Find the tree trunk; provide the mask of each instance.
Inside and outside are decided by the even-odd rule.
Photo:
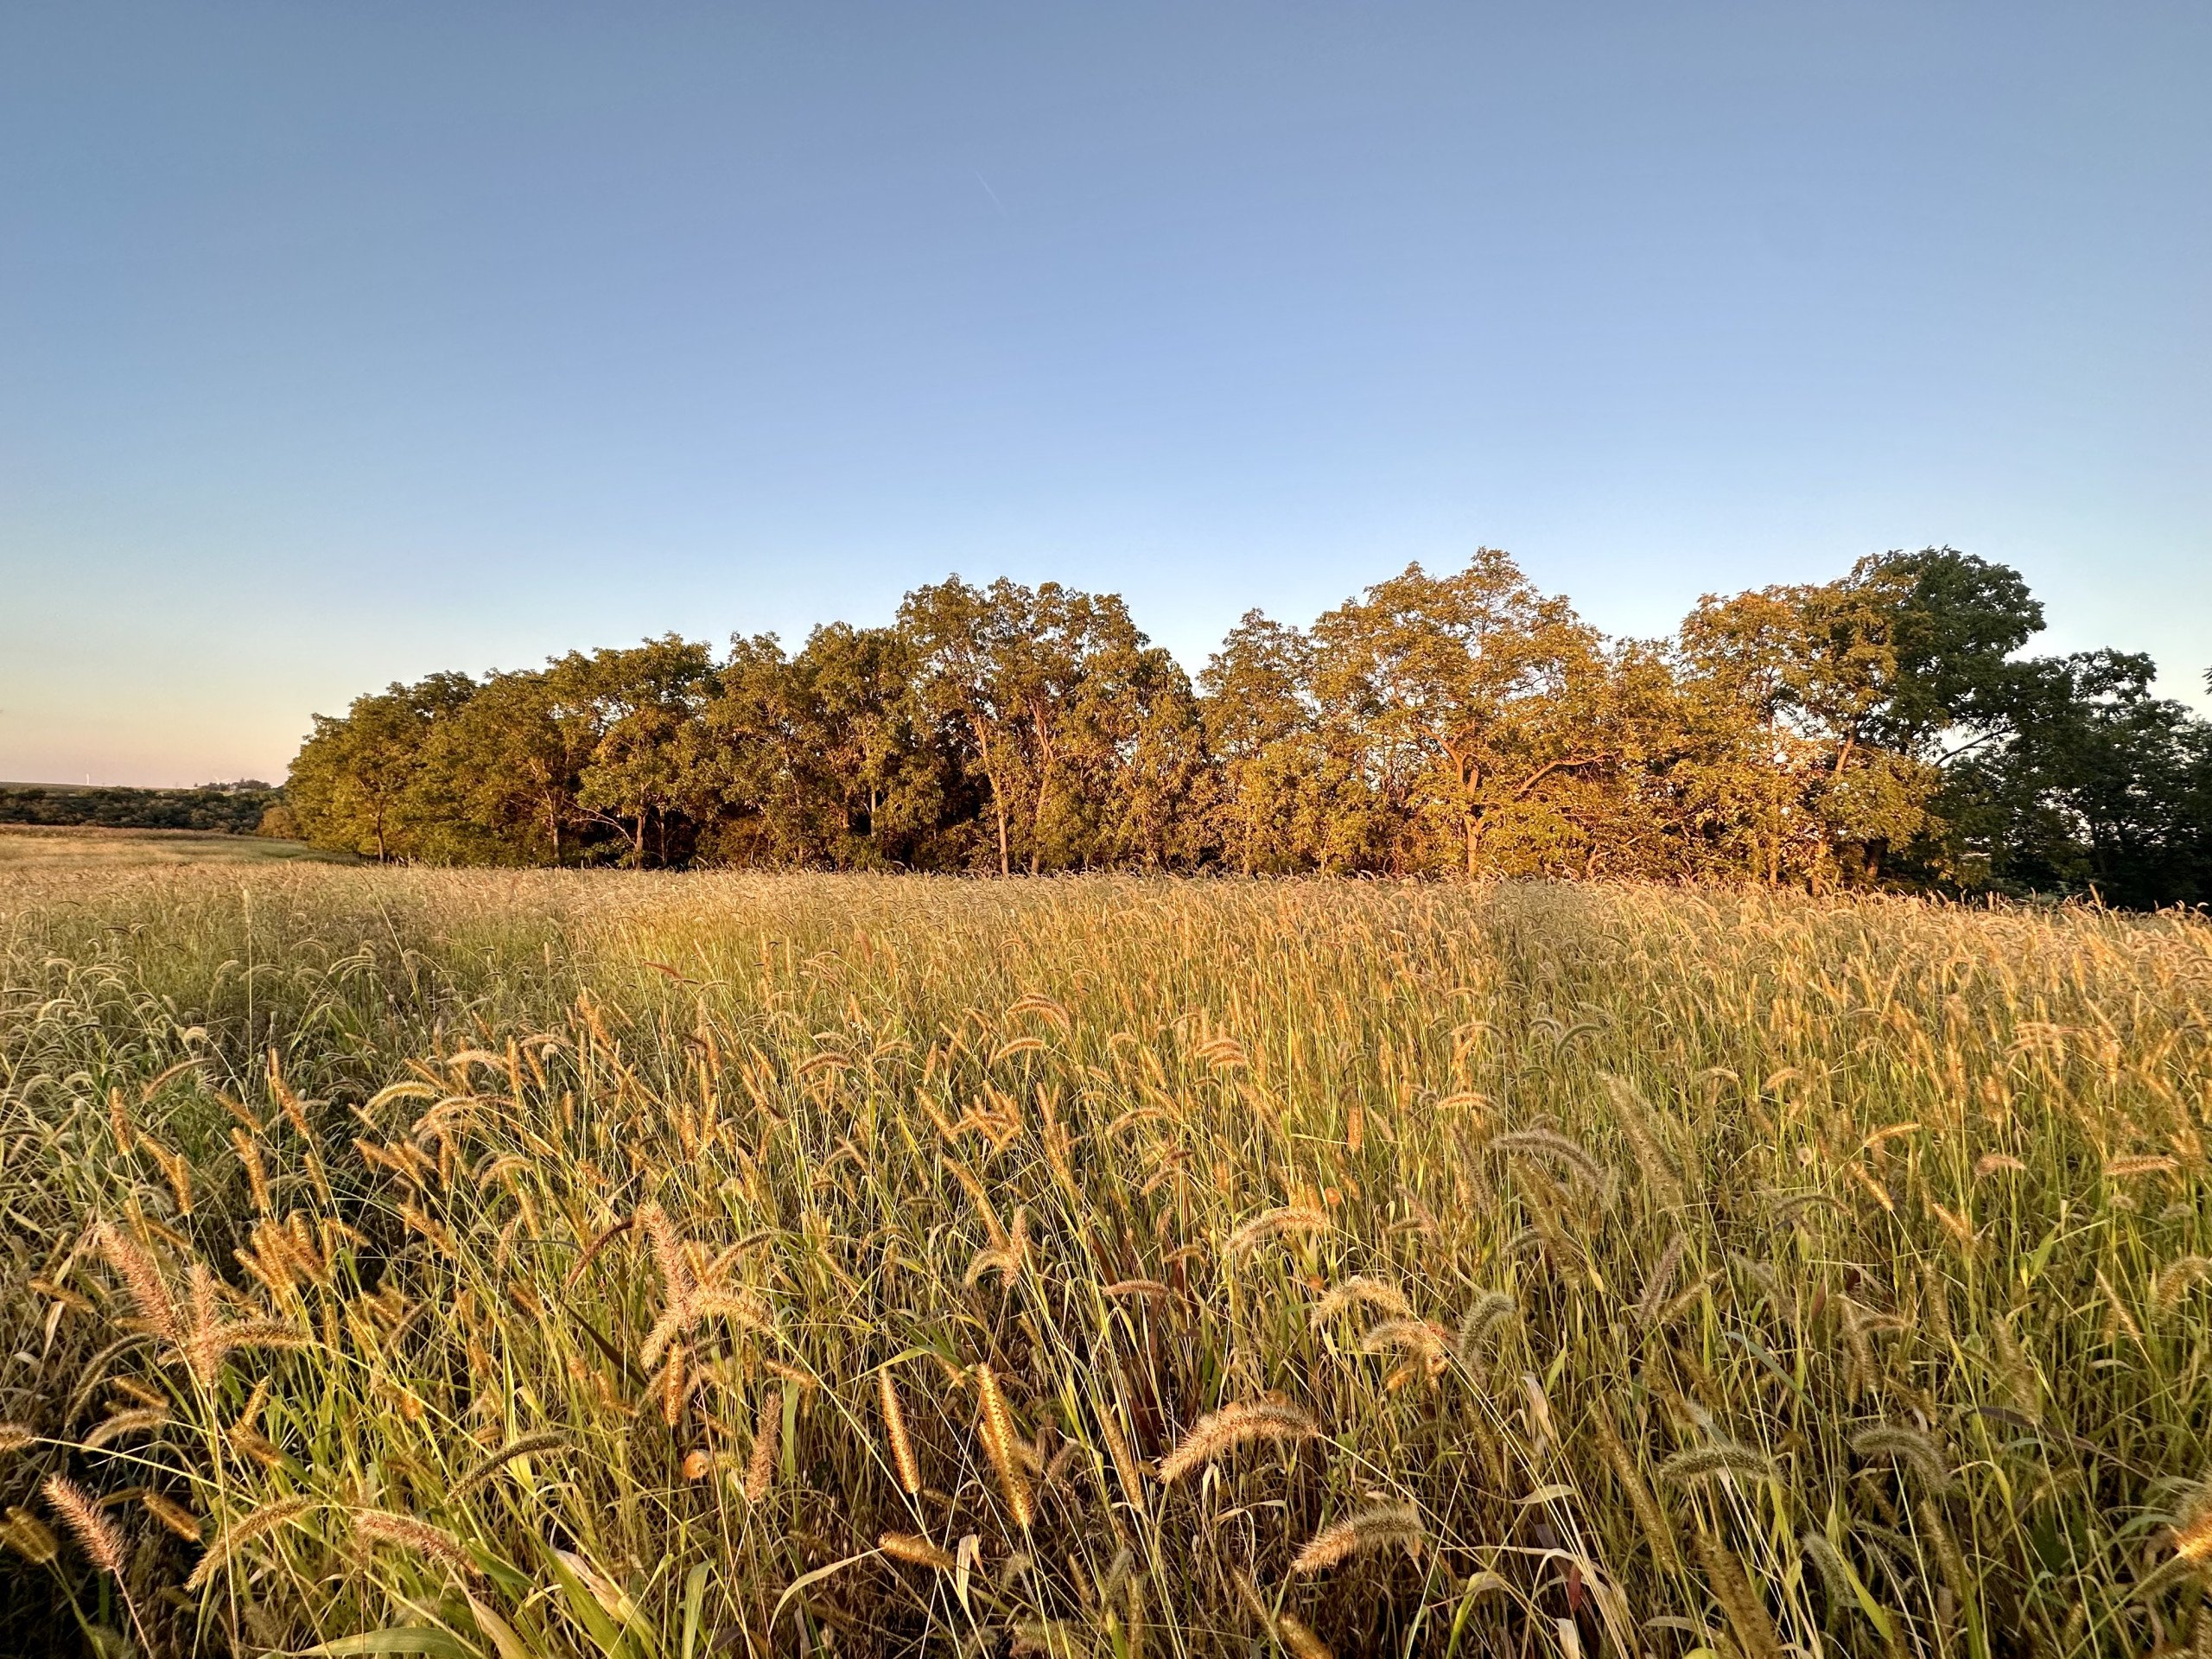
[[[1041,717],[1032,721],[1038,734],[1040,754],[1035,806],[1032,815],[1032,848],[1029,858],[1029,873],[1033,876],[1039,874],[1042,842],[1042,826],[1048,799],[1055,753]]]

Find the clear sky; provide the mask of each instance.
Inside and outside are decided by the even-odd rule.
[[[1413,559],[1447,567],[1487,541],[1613,632],[1663,632],[1703,592],[1835,575],[1862,552],[1946,542],[2022,569],[2052,614],[2045,649],[2111,645],[2153,652],[2169,692],[2202,704],[2212,639],[2212,5],[1947,3],[1189,4],[196,3],[0,5],[0,779],[166,783],[281,771],[313,712],[432,668],[522,667],[572,646],[887,620],[902,590],[951,572],[1112,588],[1192,668],[1247,607],[1300,621]]]

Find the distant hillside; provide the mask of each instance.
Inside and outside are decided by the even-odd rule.
[[[282,791],[256,779],[239,782],[173,789],[0,783],[0,823],[134,829],[184,830],[241,835],[261,832],[272,808],[281,808]],[[271,833],[289,834],[287,809],[272,816]]]

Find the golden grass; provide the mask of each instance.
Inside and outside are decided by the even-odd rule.
[[[197,831],[116,829],[97,826],[0,825],[0,871],[99,869],[156,865],[212,863],[251,865],[293,862],[354,862],[353,859],[311,848],[303,842]]]
[[[126,867],[18,870],[0,880],[0,1191],[9,1231],[0,1497],[9,1641],[28,1648],[41,1609],[172,1650],[291,1650],[384,1630],[382,1651],[697,1659],[710,1652],[1218,1654],[2120,1654],[2212,1643],[2212,1444],[2204,1117],[2212,1105],[2212,927],[2199,920],[1639,889],[525,874]]]

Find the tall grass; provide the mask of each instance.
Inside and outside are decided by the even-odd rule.
[[[2212,929],[2201,921],[1610,888],[457,874],[292,868],[16,875],[0,887],[0,1190],[7,1239],[1,1535],[17,1646],[79,1624],[106,1648],[698,1658],[710,1653],[1367,1654],[2108,1654],[2212,1648],[2209,1231],[2202,1122],[2212,1103]]]

